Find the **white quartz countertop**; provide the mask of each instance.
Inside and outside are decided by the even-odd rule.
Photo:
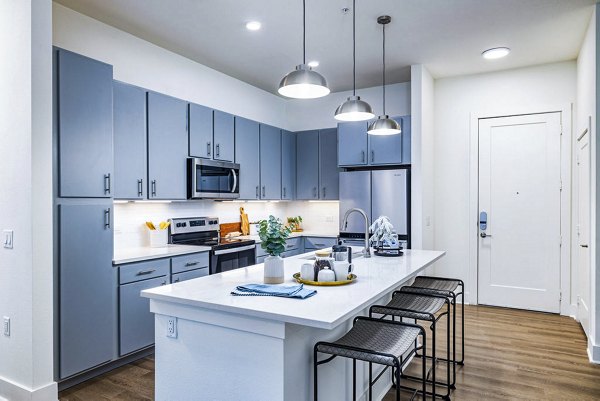
[[[288,238],[305,237],[320,237],[333,238],[337,238],[338,233],[327,233],[312,231],[303,231],[299,232],[292,232]],[[250,239],[254,240],[257,244],[261,242],[259,235],[244,235],[237,238],[246,239]]]
[[[124,248],[117,248],[114,250],[113,265],[119,265],[129,263],[161,258],[165,258],[175,256],[210,251],[212,247],[204,246],[180,245],[168,245],[164,247],[146,247]]]
[[[411,278],[445,255],[445,251],[406,250],[402,257],[384,257],[358,258],[353,260],[354,272],[358,278],[356,282],[349,285],[330,287],[309,287],[317,290],[317,294],[305,300],[262,296],[233,296],[229,294],[236,286],[251,283],[263,283],[263,268],[261,264],[222,273],[142,291],[142,296],[155,300],[218,311],[319,328],[332,329]],[[284,259],[286,284],[296,284],[291,275],[300,271],[300,266],[308,261],[302,258],[313,253],[309,253],[291,258]]]

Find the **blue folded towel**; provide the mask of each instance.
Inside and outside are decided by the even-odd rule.
[[[246,284],[248,285],[237,286],[235,290],[231,292],[232,295],[241,296],[272,296],[304,299],[315,295],[317,291],[310,289],[304,289],[303,284],[293,285],[282,285],[260,284]]]

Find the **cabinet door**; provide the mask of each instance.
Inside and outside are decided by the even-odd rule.
[[[190,157],[194,157],[212,159],[213,135],[213,110],[200,105],[189,103],[189,153]]]
[[[115,81],[113,85],[114,135],[114,183],[115,191],[113,196],[117,199],[146,199],[145,179],[147,166],[146,155],[146,91],[141,88]]]
[[[213,136],[214,142],[214,155],[213,159],[234,162],[234,116],[225,112],[214,110],[214,132]]]
[[[172,275],[172,283],[176,283],[197,278],[203,277],[209,275],[209,269],[207,268],[200,268],[202,269],[197,269],[175,274]]]
[[[235,162],[240,165],[239,183],[240,195],[240,199],[259,199],[260,195],[259,148],[259,123],[240,117],[235,117],[235,133],[236,137],[235,144]]]
[[[281,199],[281,133],[280,129],[264,124],[260,124],[260,171],[261,193],[261,199],[268,200],[274,200]]]
[[[309,200],[318,199],[319,173],[319,130],[310,130],[297,133],[297,161],[296,159],[297,173],[296,200]]]
[[[59,197],[112,197],[111,183],[113,168],[113,106],[112,102],[113,72],[112,66],[77,54],[62,50],[57,50],[57,101],[58,135]]]
[[[116,326],[116,272],[112,264],[113,246],[113,234],[111,218],[113,203],[103,202],[94,204],[78,205],[59,205],[59,346],[59,377],[65,378],[111,360],[115,354],[113,334]]]
[[[154,314],[150,312],[149,299],[141,297],[140,293],[144,290],[168,284],[167,276],[157,278],[126,284],[119,286],[119,355],[122,356],[153,344],[155,335],[154,324]]]
[[[402,126],[402,164],[411,164],[411,116],[401,116]]]
[[[327,200],[335,200],[339,199],[339,180],[337,146],[338,138],[337,131],[334,127],[333,129],[327,129],[319,131],[319,151],[320,199]]]
[[[296,134],[288,131],[282,131],[281,172],[281,199],[286,200],[294,200],[296,196]]]
[[[186,171],[186,162],[188,151],[187,116],[187,103],[179,99],[156,93],[149,92],[148,97],[148,176],[149,184],[148,193],[150,199],[180,200],[187,198]]]
[[[396,135],[369,135],[369,165],[379,165],[402,164],[402,140],[403,134]],[[402,119],[399,117],[392,118],[397,121],[402,126]]]
[[[367,133],[368,123],[364,121],[359,121],[357,122],[346,122],[338,124],[338,131],[339,139],[338,143],[339,163],[340,166],[350,166],[367,165],[367,158],[368,144]]]

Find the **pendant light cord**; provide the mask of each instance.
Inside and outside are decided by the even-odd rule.
[[[303,64],[306,64],[306,11],[305,0],[303,0]]]
[[[356,38],[355,32],[356,28],[356,0],[353,0],[353,7],[352,11],[353,15],[353,96],[356,96],[356,42],[355,38]]]
[[[383,114],[386,115],[386,102],[385,81],[385,24],[383,24],[383,75]]]

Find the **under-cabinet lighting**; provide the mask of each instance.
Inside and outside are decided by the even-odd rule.
[[[170,200],[141,200],[137,201],[133,201],[136,203],[155,204],[165,204],[172,203],[172,201]]]
[[[125,200],[114,200],[113,203],[116,204],[126,204],[130,202],[131,201]]]
[[[333,200],[310,200],[307,202],[312,203],[339,203],[339,201]]]

